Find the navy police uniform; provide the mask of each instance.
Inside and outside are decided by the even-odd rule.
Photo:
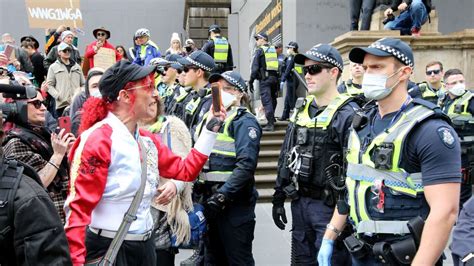
[[[285,120],[289,118],[290,112],[295,106],[296,100],[296,91],[298,87],[299,83],[298,77],[294,76],[296,75],[293,70],[294,68],[297,71],[301,69],[301,66],[296,66],[299,68],[295,68],[295,64],[294,59],[295,55],[288,55],[284,60],[282,73],[281,78],[281,83],[286,82],[287,91],[286,96],[284,100],[284,107],[282,115],[280,120]],[[298,49],[298,44],[295,42],[291,42],[285,47],[289,48],[293,48],[297,53]]]
[[[218,35],[213,39],[208,39],[201,49],[212,57],[213,57],[216,63],[216,68],[212,71],[215,73],[221,73],[232,70],[234,66],[233,60],[232,49],[230,44],[226,38]],[[219,25],[211,25],[209,28],[209,32],[214,32],[220,34],[221,31]]]
[[[208,223],[208,234],[205,243],[205,265],[255,265],[252,253],[252,242],[254,237],[255,221],[255,208],[258,195],[255,186],[255,180],[254,176],[257,165],[262,130],[256,118],[245,107],[233,107],[227,112],[227,117],[219,133],[216,143],[207,163],[204,167],[196,185],[194,191],[205,207],[205,213]],[[228,71],[221,74],[213,74],[210,79],[211,83],[220,79],[225,79],[234,87],[244,91],[246,86],[245,82],[237,72]],[[197,133],[201,132],[202,122],[197,128]]]
[[[421,236],[424,220],[429,216],[430,208],[424,196],[424,187],[439,184],[460,182],[460,145],[454,129],[449,125],[449,120],[436,105],[424,100],[413,98],[408,95],[406,100],[399,110],[385,115],[381,117],[376,106],[367,111],[356,114],[348,144],[346,180],[350,210],[350,221],[356,234],[345,239],[346,245],[353,256],[352,265],[410,264],[416,253]],[[384,38],[375,42],[367,48],[354,48],[349,55],[350,61],[362,64],[367,53],[381,57],[392,56],[405,65],[413,67],[413,56],[410,46],[397,39]],[[365,245],[368,249],[357,250],[357,245]]]
[[[474,198],[470,198],[464,205],[462,210],[457,221],[456,227],[453,231],[453,238],[452,242],[451,247],[453,258],[453,262],[455,266],[461,265],[461,266],[465,265],[469,266],[474,264]]]
[[[283,207],[286,197],[292,199],[291,205],[292,215],[292,234],[291,265],[317,265],[316,259],[326,228],[332,217],[337,201],[342,200],[344,195],[343,162],[343,153],[353,116],[358,106],[349,95],[340,95],[331,101],[328,106],[318,107],[314,96],[310,95],[305,98],[298,99],[285,138],[280,155],[275,190],[273,197],[273,218],[276,225],[283,230],[285,226],[282,222],[286,223],[286,215]],[[342,71],[342,59],[336,49],[329,45],[324,44],[314,47],[305,54],[298,54],[295,58],[296,63],[303,64],[305,59],[309,59],[334,65]],[[350,265],[350,257],[342,242],[338,241],[332,256],[332,265]]]
[[[209,101],[210,97],[205,97],[210,94],[210,85],[208,82],[204,88],[196,89],[192,91],[186,96],[182,102],[183,110],[181,116],[180,116],[191,131],[191,134],[193,134],[196,127],[202,118],[204,113],[208,111],[210,106],[210,102]],[[213,58],[207,54],[199,50],[192,53],[188,56],[183,58],[179,58],[178,61],[184,67],[197,67],[201,69],[206,72],[211,72],[215,68],[215,64]]]
[[[461,141],[461,166],[462,176],[460,202],[460,208],[461,210],[463,205],[472,195],[472,182],[474,175],[474,101],[473,92],[467,90],[463,95],[453,98],[447,95],[439,102],[444,113],[445,113],[451,118],[453,126]]]
[[[272,130],[275,119],[274,113],[277,103],[278,89],[278,61],[275,48],[267,44],[257,48],[251,66],[251,72],[249,84],[253,84],[254,80],[260,80],[260,91],[261,101],[265,111],[265,116]],[[273,62],[270,64],[276,64],[276,67],[272,67],[272,71],[266,63],[271,63],[266,58],[265,53],[274,54]],[[268,36],[263,33],[255,36],[257,38],[263,38],[268,40]]]

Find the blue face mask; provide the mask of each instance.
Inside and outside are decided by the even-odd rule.
[[[102,96],[99,90],[92,90],[94,91],[90,92],[90,95],[91,97],[102,98]]]

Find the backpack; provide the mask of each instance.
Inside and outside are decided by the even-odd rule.
[[[13,204],[23,173],[24,167],[15,160],[6,161],[0,160],[0,230],[0,250],[2,250],[1,254],[8,254],[10,253],[5,251],[12,251],[13,235],[13,224],[14,208]],[[0,255],[0,266],[5,259],[5,258]]]

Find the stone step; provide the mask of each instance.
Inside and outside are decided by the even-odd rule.
[[[267,202],[271,202],[274,191],[274,189],[272,188],[268,188],[264,189],[258,189],[259,196],[257,201],[258,203]]]
[[[280,150],[283,143],[283,140],[278,140],[279,139],[275,140],[262,140],[260,143],[260,149],[261,151],[270,150]]]
[[[257,164],[257,168],[255,174],[256,175],[276,175],[277,169],[277,162],[276,160],[274,161],[264,162],[260,162]]]
[[[276,149],[274,150],[261,150],[259,154],[258,162],[277,162],[279,158],[280,152],[280,150],[276,150]]]
[[[272,188],[275,186],[276,176],[276,171],[274,174],[260,175],[255,175],[255,179],[257,188]]]
[[[263,131],[263,134],[261,140],[279,140],[283,141],[285,137],[286,131],[284,130],[276,130],[272,132],[267,132]]]

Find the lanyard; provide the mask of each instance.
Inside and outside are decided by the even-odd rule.
[[[395,115],[393,117],[387,127],[387,129],[391,127],[396,120],[397,120],[404,110],[408,107],[409,103],[411,103],[412,99],[410,95],[409,94],[406,100],[402,105]],[[370,131],[371,129],[370,135],[372,135],[372,133],[376,133],[374,131],[375,118],[376,120],[377,115],[377,113],[372,120],[372,122],[370,126]]]

